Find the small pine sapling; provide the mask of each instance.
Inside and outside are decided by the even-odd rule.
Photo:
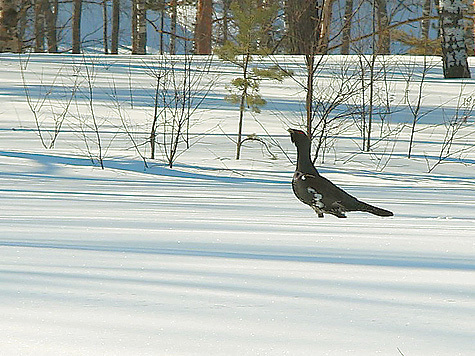
[[[215,51],[223,61],[231,63],[239,68],[241,76],[233,79],[227,87],[229,94],[225,97],[226,101],[238,105],[240,109],[238,131],[236,146],[236,159],[240,158],[241,147],[243,142],[242,135],[244,112],[248,109],[256,113],[260,113],[260,108],[266,104],[266,100],[260,95],[260,82],[265,79],[281,81],[288,74],[275,66],[264,68],[252,65],[255,56],[266,56],[271,52],[266,45],[265,37],[269,32],[277,15],[277,7],[273,5],[264,5],[252,0],[245,0],[231,3],[231,12],[238,31],[235,42],[228,41]]]

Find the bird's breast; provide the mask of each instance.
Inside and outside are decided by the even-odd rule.
[[[322,201],[323,195],[318,189],[315,183],[315,177],[298,171],[296,171],[293,176],[292,183],[293,190],[296,197],[304,203],[309,205],[313,207],[323,208],[324,204]]]

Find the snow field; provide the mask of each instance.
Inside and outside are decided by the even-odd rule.
[[[81,138],[65,129],[53,150],[43,149],[33,130],[34,122],[23,97],[16,59],[2,56],[0,104],[0,330],[0,354],[10,355],[399,355],[398,347],[404,355],[471,355],[474,348],[475,283],[474,272],[475,202],[473,152],[464,153],[465,165],[454,161],[442,164],[429,175],[423,155],[437,154],[437,140],[444,132],[426,129],[418,135],[415,150],[419,156],[409,161],[405,157],[405,135],[397,144],[384,171],[375,170],[375,155],[360,154],[345,164],[343,159],[354,152],[354,139],[347,138],[338,143],[338,157],[321,166],[321,173],[359,199],[394,211],[395,217],[386,219],[360,213],[350,213],[348,219],[319,218],[293,196],[290,184],[293,166],[280,151],[274,161],[255,143],[245,146],[241,162],[234,161],[234,144],[219,130],[204,136],[169,169],[163,161],[150,161],[147,169],[133,150],[124,150],[128,145],[124,137],[103,136],[113,142],[105,158],[105,171],[93,165],[84,153]],[[219,125],[226,134],[233,134],[236,126],[236,109],[218,100],[226,90],[217,84],[194,131]],[[69,57],[36,55],[31,58],[30,70],[50,82]],[[274,95],[268,106],[294,110],[300,101],[288,82],[274,87],[264,86],[262,92]],[[264,110],[259,118],[292,158],[295,154],[282,122]],[[98,81],[98,113],[111,118],[103,127],[115,128],[104,94],[111,81]],[[119,57],[114,80],[126,93],[128,58]],[[258,124],[249,117],[247,131],[265,136]],[[445,91],[457,95],[457,83],[448,82]],[[128,112],[146,120],[145,108]],[[147,84],[142,83],[144,103]]]

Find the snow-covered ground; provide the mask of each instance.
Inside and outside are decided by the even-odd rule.
[[[406,159],[408,129],[375,147],[374,154],[360,153],[355,132],[344,132],[320,169],[321,173],[360,199],[393,211],[394,218],[381,218],[361,213],[349,213],[348,220],[328,216],[321,220],[293,196],[290,185],[294,164],[273,144],[274,159],[256,142],[245,144],[242,161],[234,160],[234,145],[228,136],[236,133],[237,109],[222,100],[233,67],[215,64],[214,72],[220,74],[201,110],[192,132],[207,132],[169,168],[162,160],[149,160],[147,169],[123,132],[118,132],[118,119],[109,94],[115,85],[123,102],[132,95],[135,108],[125,105],[128,123],[148,123],[152,117],[153,81],[144,68],[158,59],[95,57],[96,116],[104,118],[102,138],[107,146],[104,170],[92,164],[86,153],[84,136],[74,133],[79,115],[89,115],[88,102],[73,102],[54,149],[43,149],[35,129],[34,119],[25,97],[18,56],[2,55],[0,63],[0,355],[345,355],[472,355],[475,349],[475,151],[467,148],[474,136],[455,142],[453,151],[462,150],[427,174],[428,166],[435,164],[446,127],[431,125],[444,120],[455,108],[461,86],[466,94],[475,92],[475,81],[443,81],[439,64],[429,74],[423,104],[424,110],[436,109],[419,124],[412,159]],[[84,57],[33,55],[24,72],[31,101],[38,109],[45,130],[66,99]],[[256,119],[246,115],[245,133],[256,133],[271,143],[268,132],[292,159],[296,155],[285,129],[298,122],[303,92],[288,78],[283,84],[263,83],[262,93],[270,102]],[[403,97],[406,86],[401,72],[390,78],[395,96]],[[400,110],[393,115],[394,127],[405,120],[408,111]],[[286,65],[296,66],[296,59],[288,59]],[[89,151],[97,150],[91,137]]]

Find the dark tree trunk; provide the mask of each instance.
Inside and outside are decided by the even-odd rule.
[[[430,23],[430,18],[432,7],[432,0],[424,0],[423,12],[422,13],[423,18],[421,22],[421,32],[422,38],[425,42],[429,37]]]
[[[196,54],[211,54],[211,46],[212,24],[212,17],[213,9],[212,0],[199,0],[198,4],[198,8],[196,24],[195,29],[195,50]]]
[[[17,0],[0,0],[0,52],[19,52],[21,48],[19,39],[17,26],[18,22],[18,17]]]
[[[107,54],[109,53],[108,42],[108,25],[107,6],[107,0],[103,0],[102,2],[103,12],[103,35],[104,49],[104,53]]]
[[[351,31],[351,25],[353,14],[353,0],[346,0],[345,6],[345,10],[344,21],[342,32],[342,39],[341,54],[347,55],[350,53]]]
[[[81,43],[80,30],[81,21],[82,5],[82,0],[74,0],[73,5],[72,29],[72,53],[75,54],[79,54],[80,52]]]
[[[274,35],[274,30],[272,22],[264,24],[263,23],[261,37],[259,40],[259,47],[267,51],[274,48],[276,43]],[[275,7],[278,8],[277,0],[257,0],[258,6],[259,7],[266,10],[271,10]]]
[[[36,0],[34,6],[35,21],[34,25],[35,35],[35,45],[34,50],[36,53],[40,53],[44,52],[45,38],[45,0]]]
[[[231,0],[223,0],[223,36],[222,41],[223,45],[227,40],[228,42],[229,26],[229,22],[230,10]]]
[[[28,9],[32,6],[31,1],[32,0],[20,0],[19,9],[18,13],[17,14],[18,23],[17,27],[18,35],[18,51],[21,53],[23,50],[24,45],[23,44],[23,40],[25,36],[26,31],[28,27]]]
[[[309,138],[313,138],[313,97],[315,70],[315,56],[310,54],[305,54],[305,60],[307,72],[306,97],[306,128],[307,134]]]
[[[171,17],[170,33],[171,31],[169,46],[169,53],[171,54],[175,54],[176,52],[176,37],[177,17],[177,0],[171,0],[170,2],[171,10],[170,8],[171,12],[170,19]]]
[[[131,24],[132,50],[132,54],[135,54],[137,43],[138,33],[138,29],[137,18],[138,20],[137,11],[137,0],[132,0],[132,5]]]
[[[57,38],[57,22],[58,4],[58,0],[46,0],[45,12],[46,26],[46,34],[48,46],[48,53],[58,53]]]
[[[163,55],[164,53],[164,29],[165,23],[164,25],[165,14],[165,10],[161,10],[160,13],[160,27],[159,40],[160,54]]]
[[[460,0],[447,0],[440,3],[439,11],[442,49],[442,53],[444,78],[469,78],[471,77],[467,59],[467,53],[465,39],[465,32],[463,14],[464,3]]]
[[[321,34],[324,4],[325,0],[311,1],[313,0],[296,0],[292,1],[286,1],[285,10],[287,30],[287,40],[290,54],[314,54],[321,53]]]
[[[111,42],[111,54],[118,54],[119,34],[119,30],[120,22],[119,24],[120,4],[120,0],[113,0],[112,5],[112,21]]]

